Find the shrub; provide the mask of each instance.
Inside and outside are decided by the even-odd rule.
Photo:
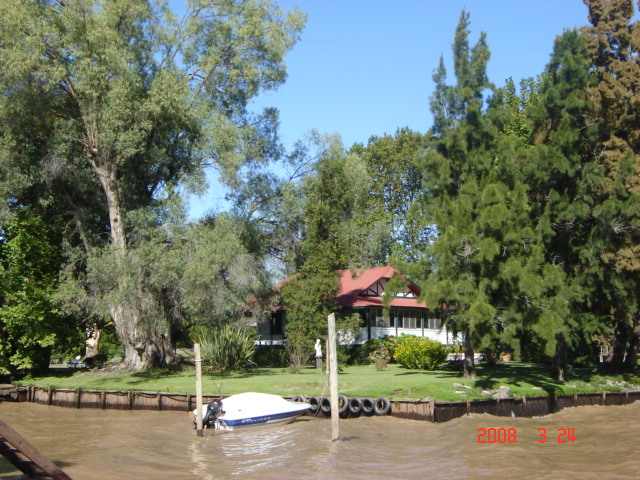
[[[383,336],[385,337],[375,338],[369,341],[367,344],[369,348],[369,358],[372,364],[376,364],[379,360],[389,361],[393,358],[396,345],[396,337],[392,336]]]
[[[194,336],[194,341],[201,344],[201,353],[202,365],[211,370],[221,371],[234,370],[242,370],[252,365],[252,359],[254,351],[255,342],[257,335],[254,329],[233,327],[229,325],[225,325],[215,329],[198,329]]]
[[[368,357],[371,363],[375,365],[378,370],[386,369],[388,362],[392,360],[396,343],[395,337],[391,336],[386,336],[384,337],[377,338],[370,340],[367,344],[369,353]]]
[[[254,349],[253,362],[259,367],[268,367],[275,368],[286,367],[288,362],[287,353],[284,347],[280,346],[259,346]]]
[[[402,335],[398,338],[393,357],[401,366],[412,369],[420,369],[433,370],[438,365],[445,361],[447,357],[447,347],[438,342],[427,338],[422,338],[410,335]]]
[[[366,345],[338,345],[338,361],[343,364],[350,365],[365,365],[369,363],[369,351],[366,347]]]

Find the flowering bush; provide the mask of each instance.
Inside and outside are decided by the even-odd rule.
[[[385,367],[387,362],[391,360],[393,357],[395,346],[395,337],[384,336],[386,337],[376,338],[369,342],[370,348],[370,352],[369,357],[372,363],[378,367],[378,368]]]
[[[447,356],[447,347],[438,342],[427,338],[422,338],[410,335],[403,335],[398,338],[393,358],[401,365],[407,368],[433,370],[438,365],[446,360]]]

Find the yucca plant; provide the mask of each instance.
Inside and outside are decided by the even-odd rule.
[[[209,370],[222,371],[235,371],[245,369],[253,365],[252,361],[257,334],[254,329],[246,327],[233,327],[229,325],[224,325],[214,329],[206,328],[199,328],[193,337],[194,341],[201,344],[201,351],[202,365]]]

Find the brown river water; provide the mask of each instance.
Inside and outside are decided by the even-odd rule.
[[[503,418],[484,414],[464,417],[440,424],[389,417],[363,417],[340,421],[340,441],[331,442],[331,423],[328,419],[305,416],[290,424],[271,427],[256,427],[234,432],[205,431],[204,437],[197,437],[186,413],[174,412],[75,409],[32,404],[0,403],[0,417],[76,480],[151,479],[213,480],[233,478],[256,479],[467,479],[488,478],[530,479],[640,479],[640,402],[624,406],[588,406],[566,409],[556,414],[535,418]],[[18,473],[0,457],[0,480],[12,479]]]

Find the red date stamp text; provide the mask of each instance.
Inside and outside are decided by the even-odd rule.
[[[517,428],[478,428],[477,443],[517,443]],[[546,428],[537,428],[538,436],[537,442],[542,444],[556,439],[556,443],[562,444],[571,443],[576,443],[575,428],[558,428],[556,432],[548,433]]]

